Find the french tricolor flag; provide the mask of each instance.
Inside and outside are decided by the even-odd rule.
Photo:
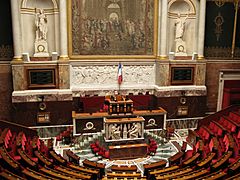
[[[122,71],[122,67],[121,63],[119,63],[118,68],[118,84],[121,84],[123,80]]]

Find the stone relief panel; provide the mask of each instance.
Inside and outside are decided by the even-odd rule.
[[[97,86],[101,85],[106,87],[113,86],[118,86],[117,79],[117,71],[118,66],[114,65],[105,65],[99,66],[88,65],[84,66],[71,66],[71,87],[76,87],[74,88],[81,87],[90,87]],[[122,85],[125,86],[137,86],[139,85],[144,86],[154,85],[155,83],[155,65],[126,65],[124,66],[123,67],[123,81]]]

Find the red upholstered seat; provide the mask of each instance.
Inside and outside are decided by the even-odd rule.
[[[237,138],[240,139],[240,131],[238,131],[238,133]]]
[[[96,147],[93,149],[94,153],[95,153],[99,152],[99,148]]]
[[[109,159],[110,158],[109,151],[105,151],[103,155],[103,157]]]
[[[92,149],[96,148],[96,144],[95,143],[91,143],[93,144],[90,144],[90,146]]]
[[[100,150],[98,153],[98,155],[103,156],[104,155],[104,151]]]

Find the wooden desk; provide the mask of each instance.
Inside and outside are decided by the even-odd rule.
[[[234,173],[234,171],[237,171],[240,167],[240,158],[238,158],[238,160],[230,165],[228,168],[228,170],[230,173]]]
[[[180,163],[182,156],[183,158],[184,152],[179,152],[177,153],[169,158],[168,157],[169,164],[170,166],[174,164],[179,164],[179,161]]]
[[[180,167],[176,165],[174,166],[172,166],[158,170],[156,170],[150,171],[150,177],[153,175],[154,176],[158,174],[166,173],[170,172],[175,171],[178,169],[180,169]]]
[[[100,178],[102,178],[105,173],[105,164],[101,163],[94,162],[86,159],[82,162],[85,167],[88,167],[96,169],[100,171]]]
[[[137,166],[136,165],[126,166],[127,165],[123,166],[112,165],[111,168],[112,171],[121,171],[119,172],[123,171],[124,172],[129,171],[127,172],[131,171],[136,172],[137,170]]]
[[[73,132],[74,135],[80,135],[83,133],[94,133],[99,132],[103,130],[104,124],[103,122],[104,118],[112,118],[113,116],[113,115],[110,115],[106,112],[86,113],[77,113],[74,111],[72,111],[72,115],[73,123],[74,127]],[[113,118],[123,118],[123,116],[133,118],[138,116],[142,116],[145,120],[144,125],[144,129],[164,129],[166,125],[166,119],[167,113],[163,108],[159,107],[158,109],[154,110],[141,110],[133,111],[133,113],[129,115],[119,114],[120,115],[115,114]]]
[[[15,174],[11,172],[6,169],[2,169],[0,172],[0,176],[1,178],[19,180],[28,180],[24,177],[20,177],[20,176]]]
[[[228,161],[232,154],[232,151],[229,151],[225,153],[221,158],[222,159],[219,159],[216,163],[212,164],[211,165],[211,169],[214,170],[218,168],[224,164],[228,165],[227,164],[229,163],[224,163]]]
[[[109,149],[110,159],[130,159],[134,158],[145,157],[147,154],[147,149],[148,145],[146,144],[132,144],[130,145],[125,145],[113,146],[109,146]]]
[[[37,167],[37,163],[31,159],[32,158],[27,155],[29,154],[26,154],[26,152],[19,148],[18,150],[17,148],[17,151],[20,156],[22,161],[24,162],[32,168],[36,168]]]
[[[70,150],[68,150],[67,149],[66,154],[68,157],[70,162],[77,164],[79,164],[80,157],[75,154],[75,153]]]
[[[57,180],[53,178],[53,177],[45,175],[46,174],[42,174],[29,168],[25,168],[27,169],[24,169],[21,171],[27,178],[34,179],[48,180],[50,179]]]
[[[144,164],[144,168],[149,170],[154,169],[165,167],[167,162],[166,160],[161,160],[159,161],[154,163],[148,164]]]
[[[200,156],[200,153],[195,153],[193,156],[188,159],[182,162],[184,163],[181,163],[185,166],[186,166],[192,163],[197,160]]]
[[[177,180],[190,179],[196,179],[196,178],[207,174],[210,172],[206,169],[198,169],[200,170],[196,170],[186,174],[187,175],[183,175],[173,179]]]
[[[67,160],[64,159],[61,155],[57,154],[54,150],[50,150],[49,153],[49,154],[57,164],[67,164]]]
[[[50,160],[43,155],[39,150],[35,150],[34,153],[34,155],[38,158],[38,162],[40,162],[44,165],[48,166],[52,166],[53,164]]]
[[[114,172],[110,173],[111,172],[107,173],[107,176],[108,178],[115,177],[118,179],[119,178],[125,178],[123,179],[128,178],[132,178],[130,179],[135,178],[141,178],[141,173],[135,173],[137,172],[131,173],[124,173],[126,172],[122,173],[116,173]]]
[[[193,169],[188,167],[185,168],[181,169],[180,169],[176,171],[175,171],[172,173],[171,173],[160,175],[157,176],[156,179],[173,179],[173,178],[184,174],[189,173],[192,171],[193,171]]]
[[[196,164],[198,167],[202,167],[211,162],[214,157],[216,154],[217,153],[212,153],[214,152],[210,153],[209,154],[206,158],[201,160],[201,161]]]
[[[224,179],[222,178],[228,174],[221,170],[220,171],[212,172],[213,173],[208,173],[207,175],[199,177],[200,178],[195,178],[195,180],[201,180],[206,179],[204,180],[209,180]]]
[[[54,170],[56,170],[63,173],[68,174],[71,176],[81,179],[97,179],[97,177],[93,178],[91,174],[84,173],[75,171],[64,167],[62,166],[56,166],[55,165]]]
[[[20,169],[20,163],[19,163],[12,158],[9,154],[4,146],[0,147],[0,158],[1,156],[4,161],[5,162],[13,169],[17,171],[18,170]]]
[[[149,164],[145,164],[143,165],[144,169],[144,176],[145,174],[148,178],[149,174],[149,171],[153,170],[157,170],[157,169],[165,167],[167,162],[166,160],[160,160],[160,161],[153,163]]]

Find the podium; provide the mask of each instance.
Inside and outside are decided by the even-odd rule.
[[[133,101],[129,99],[128,100],[122,99],[124,100],[108,100],[109,104],[108,112],[110,115],[115,114],[126,113],[124,114],[129,113],[133,113]]]

